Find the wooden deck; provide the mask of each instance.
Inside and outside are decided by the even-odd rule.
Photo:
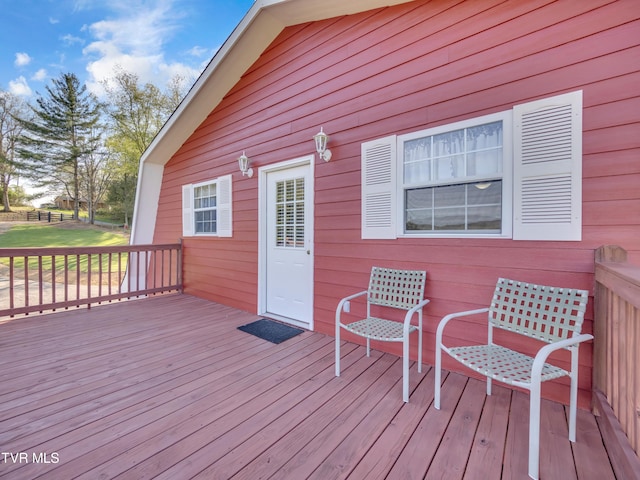
[[[527,479],[528,395],[496,386],[494,396],[485,397],[484,383],[456,374],[445,375],[442,411],[433,409],[433,369],[427,366],[420,375],[412,366],[410,404],[401,402],[401,359],[375,351],[368,359],[362,347],[351,344],[344,346],[343,377],[334,377],[333,338],[308,331],[277,346],[237,330],[237,326],[253,321],[257,316],[188,296],[177,294],[0,322],[0,477],[15,479],[125,478],[278,479],[415,479],[420,478]],[[594,417],[587,411],[578,412],[578,442],[572,445],[567,438],[566,407],[543,400],[541,431],[541,479],[615,479]]]

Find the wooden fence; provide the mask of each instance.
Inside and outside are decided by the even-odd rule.
[[[27,221],[33,221],[50,222],[48,223],[61,221],[74,220],[75,218],[73,214],[67,214],[59,213],[48,211],[31,211],[27,213]]]
[[[182,249],[181,244],[99,247],[23,248],[0,248],[0,317],[87,305],[122,299],[182,290]]]
[[[619,478],[640,478],[640,462],[637,456],[640,446],[640,266],[628,264],[626,251],[616,246],[603,246],[596,251],[595,262],[595,281],[594,364],[594,409],[600,415],[604,442],[618,445],[609,453]]]

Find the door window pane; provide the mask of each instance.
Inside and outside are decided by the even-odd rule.
[[[305,203],[304,178],[298,178],[276,182],[276,227],[275,232],[276,236],[275,243],[277,247],[292,248],[304,248],[305,227],[304,220]]]

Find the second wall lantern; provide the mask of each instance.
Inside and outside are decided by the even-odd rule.
[[[332,155],[331,150],[327,149],[328,135],[324,132],[321,126],[320,132],[313,137],[315,141],[316,150],[320,157],[326,162],[330,161]]]

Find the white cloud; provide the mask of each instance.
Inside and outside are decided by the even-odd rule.
[[[15,54],[15,60],[14,62],[15,66],[20,67],[28,65],[32,60],[30,56],[26,53],[22,52],[19,52]]]
[[[15,95],[20,96],[24,96],[28,97],[32,95],[32,91],[28,84],[26,79],[22,75],[16,79],[9,82],[9,92]]]
[[[194,57],[200,58],[204,56],[210,56],[210,50],[204,47],[196,46],[187,51],[188,54]]]
[[[139,2],[135,0],[112,0],[109,6],[118,14],[110,19],[93,23],[86,28],[95,39],[83,49],[83,54],[89,58],[87,69],[89,76],[87,83],[88,89],[99,96],[103,94],[102,82],[114,77],[116,67],[137,75],[141,82],[152,82],[160,87],[166,84],[176,73],[186,78],[196,78],[201,72],[180,62],[169,62],[165,59],[164,50],[165,42],[171,38],[180,26],[181,14],[173,4],[175,0],[160,0],[150,7],[148,2]],[[84,6],[80,0],[76,4],[77,9]]]
[[[44,81],[47,77],[47,73],[46,69],[42,68],[43,69],[39,69],[36,73],[32,75],[31,80],[40,81]]]
[[[84,44],[84,40],[82,38],[74,36],[70,34],[67,34],[59,38],[68,46],[71,46],[75,44]]]

